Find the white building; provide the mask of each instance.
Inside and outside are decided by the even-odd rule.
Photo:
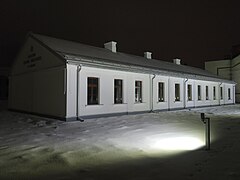
[[[213,61],[209,61],[205,62],[205,69],[210,72],[219,76],[226,79],[231,80],[237,83],[236,86],[235,97],[236,95],[236,102],[240,102],[240,64],[240,55],[239,55],[232,59],[221,60]]]
[[[218,105],[235,103],[235,82],[222,79],[204,70],[187,66],[181,65],[179,59],[175,59],[173,63],[152,59],[150,52],[145,52],[143,57],[117,52],[116,42],[111,42],[104,44],[105,48],[99,48],[68,41],[31,33],[27,37],[25,42],[20,51],[12,68],[10,79],[9,102],[9,108],[15,110],[60,118],[68,120],[74,120],[78,118],[85,118],[116,114],[124,114],[166,110]]]

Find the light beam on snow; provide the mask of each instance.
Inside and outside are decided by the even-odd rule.
[[[152,141],[151,148],[155,149],[156,150],[172,150],[170,151],[179,150],[194,150],[199,148],[203,146],[204,146],[204,144],[200,139],[193,137],[170,137],[172,138],[157,139],[153,139]]]

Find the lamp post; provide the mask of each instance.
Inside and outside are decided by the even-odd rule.
[[[206,117],[205,118],[205,113],[201,113],[201,119],[202,121],[205,125],[205,140],[206,150],[210,150],[210,118]]]

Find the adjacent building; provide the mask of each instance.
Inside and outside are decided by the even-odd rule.
[[[67,120],[72,120],[104,116],[147,112],[219,105],[235,103],[235,82],[227,80],[201,69],[188,66],[182,65],[180,59],[174,59],[173,63],[152,59],[152,52],[145,52],[143,57],[122,53],[117,51],[116,42],[109,42],[104,44],[104,48],[90,46],[75,42],[58,39],[37,34],[30,33],[27,37],[13,65],[10,76],[9,95],[9,108],[14,110],[55,117]]]
[[[240,101],[240,62],[240,55],[238,55],[231,59],[219,60],[213,61],[209,61],[205,62],[205,69],[208,71],[221,77],[236,82],[235,94],[236,98],[236,102],[239,103]]]

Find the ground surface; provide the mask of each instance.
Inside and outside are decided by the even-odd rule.
[[[88,180],[95,179],[131,179],[135,180],[152,179],[225,179],[240,179],[240,105],[231,105],[227,106],[176,111],[123,116],[85,120],[85,122],[65,122],[24,114],[5,111],[0,112],[0,179],[41,179],[45,178],[58,179],[84,179]],[[204,125],[200,120],[200,112],[208,113],[207,116],[211,118],[211,131],[212,142],[210,151],[204,151]]]

